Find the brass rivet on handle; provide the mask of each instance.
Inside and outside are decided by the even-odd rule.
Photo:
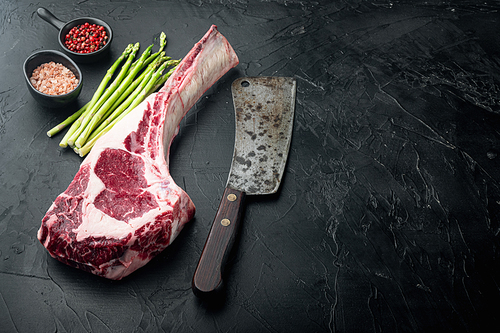
[[[232,202],[236,200],[237,198],[237,196],[236,195],[231,193],[231,195],[230,193],[227,197],[228,200]]]
[[[224,226],[229,226],[230,222],[230,220],[226,218],[225,218],[221,220],[221,224]]]

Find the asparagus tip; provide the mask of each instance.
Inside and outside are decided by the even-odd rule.
[[[133,44],[128,44],[124,51],[125,54],[127,54],[131,52],[134,46]]]

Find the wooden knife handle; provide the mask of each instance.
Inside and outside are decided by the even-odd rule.
[[[192,281],[192,288],[195,295],[199,297],[207,296],[219,290],[222,285],[222,278],[223,268],[229,253],[232,247],[239,224],[243,207],[245,197],[245,193],[234,189],[226,188],[222,198],[215,218],[205,244]]]

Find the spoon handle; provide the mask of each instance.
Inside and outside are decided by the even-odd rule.
[[[60,30],[64,27],[65,23],[57,18],[48,10],[42,7],[41,7],[37,9],[37,13],[39,16],[41,18],[55,27]]]

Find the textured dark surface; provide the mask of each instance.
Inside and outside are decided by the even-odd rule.
[[[198,1],[1,1],[0,7],[0,332],[375,332],[482,331],[499,324],[500,246],[500,1],[242,1],[236,0]],[[183,57],[211,26],[215,23],[237,51],[241,64],[212,87],[182,121],[180,132],[172,147],[171,171],[176,182],[188,192],[197,207],[196,217],[166,251],[139,271],[117,283],[68,267],[51,258],[35,237],[40,221],[53,200],[71,182],[82,160],[71,151],[58,148],[59,137],[47,138],[46,131],[87,102],[106,70],[129,42],[140,42],[144,49],[164,30],[168,37],[167,53],[175,58]],[[227,276],[226,294],[216,302],[200,302],[191,292],[191,279],[227,180],[232,154],[234,119],[230,90],[231,81],[243,75],[294,76],[297,80],[296,120],[288,163],[279,194],[248,198],[242,227]],[[35,15],[41,5],[63,20],[92,15],[108,22],[115,32],[110,58],[96,64],[81,65],[85,83],[77,103],[61,111],[40,107],[30,95],[23,80],[22,63],[33,51],[59,48],[56,29]]]

